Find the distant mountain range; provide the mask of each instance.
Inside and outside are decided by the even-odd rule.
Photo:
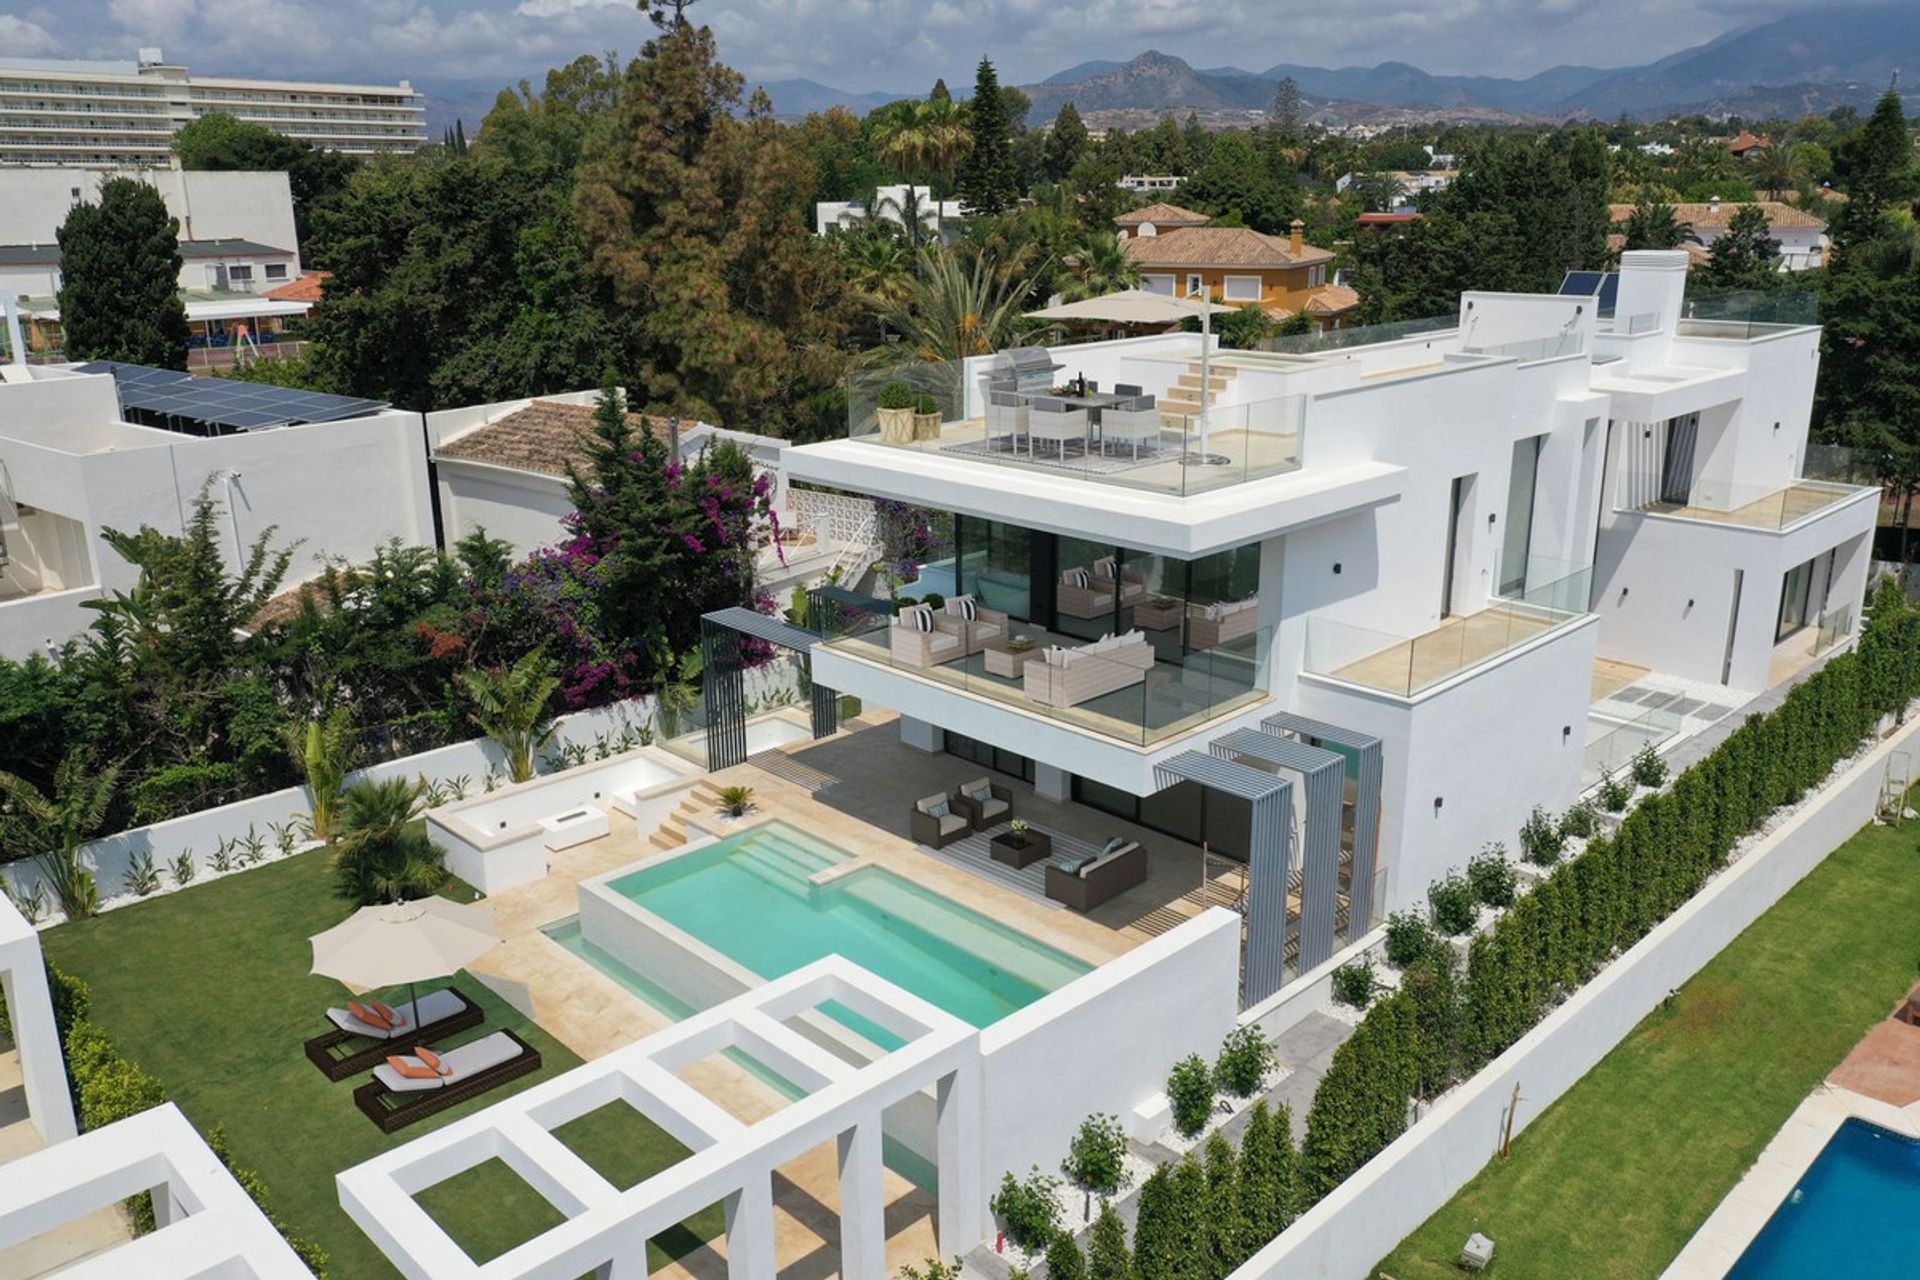
[[[1674,113],[1740,114],[1754,119],[1825,111],[1840,105],[1867,106],[1902,66],[1910,69],[1912,86],[1901,86],[1913,110],[1920,96],[1920,3],[1903,1],[1822,6],[1733,32],[1644,66],[1614,69],[1561,65],[1524,78],[1433,74],[1405,62],[1335,68],[1283,63],[1255,72],[1232,66],[1196,69],[1180,58],[1150,50],[1129,61],[1088,60],[1023,87],[1033,100],[1032,123],[1045,122],[1070,100],[1082,111],[1263,111],[1270,107],[1277,82],[1291,76],[1307,105],[1328,120],[1357,121],[1375,114],[1389,119],[1413,113],[1483,120],[1661,118]],[[882,92],[848,92],[807,78],[764,82],[778,114],[789,119],[838,105],[862,114],[906,95]],[[470,136],[502,86],[493,80],[416,82],[427,95],[431,136],[455,118],[465,118]]]
[[[1900,67],[1920,68],[1920,7],[1909,3],[1836,5],[1804,12],[1732,33],[1641,67],[1610,69],[1561,65],[1523,79],[1432,74],[1402,61],[1333,69],[1285,62],[1255,73],[1234,66],[1197,70],[1179,58],[1151,51],[1128,62],[1095,61],[1079,64],[1028,88],[1037,121],[1052,115],[1069,99],[1083,111],[1140,110],[1262,110],[1270,107],[1276,82],[1291,76],[1311,107],[1337,103],[1439,111],[1473,109],[1539,119],[1649,117],[1699,110],[1757,115],[1784,114],[1871,102]]]

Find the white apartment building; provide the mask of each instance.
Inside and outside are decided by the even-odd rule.
[[[218,112],[256,123],[319,147],[355,154],[410,153],[426,142],[424,101],[406,80],[389,86],[191,76],[184,66],[166,63],[160,49],[146,48],[135,61],[85,61],[0,57],[0,165],[134,166],[167,164],[173,134],[198,116]]]
[[[1039,352],[1039,396],[1023,396],[1009,355],[921,369],[919,385],[943,403],[938,434],[874,423],[872,388],[853,387],[850,438],[788,450],[791,477],[934,511],[941,534],[898,593],[933,600],[931,615],[848,601],[812,654],[814,681],[900,713],[907,742],[1029,780],[1046,797],[1079,802],[1253,864],[1252,884],[1286,871],[1287,974],[1249,982],[1248,1002],[1324,960],[1493,840],[1510,847],[1534,805],[1556,814],[1637,749],[1733,708],[1853,635],[1866,580],[1879,491],[1804,476],[1818,327],[1688,319],[1684,252],[1627,253],[1609,317],[1596,296],[1465,294],[1454,324],[1374,343],[1301,353],[1213,351],[1187,333]],[[1263,849],[1259,808],[1207,779],[1207,756],[1292,780],[1286,841]],[[1206,380],[1211,408],[1139,423],[1140,405],[1099,404],[1099,395],[1191,393]],[[1084,377],[1098,387],[1076,407],[1050,410],[1048,386]]]

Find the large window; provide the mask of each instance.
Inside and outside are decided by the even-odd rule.
[[[1538,464],[1545,436],[1533,436],[1514,442],[1499,573],[1498,594],[1505,596],[1516,596],[1524,593],[1528,584],[1529,552],[1537,487]]]
[[[1261,278],[1257,276],[1226,276],[1224,282],[1223,299],[1229,302],[1258,302],[1262,294],[1262,285]]]

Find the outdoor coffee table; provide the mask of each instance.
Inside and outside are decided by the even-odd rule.
[[[1133,606],[1133,624],[1145,630],[1165,630],[1177,628],[1181,623],[1182,605],[1178,600],[1170,600],[1160,605],[1149,601]]]
[[[1052,853],[1051,835],[1036,829],[1028,829],[1024,843],[1014,844],[1011,830],[992,837],[990,841],[990,855],[993,860],[1019,870],[1048,858]]]
[[[1003,647],[989,647],[984,650],[984,665],[987,672],[1008,679],[1021,679],[1027,662],[1040,658],[1044,647],[1036,644],[1023,650],[1015,650]]]

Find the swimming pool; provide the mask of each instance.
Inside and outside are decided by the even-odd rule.
[[[1844,1276],[1851,1280],[1904,1280],[1917,1274],[1911,1225],[1920,1221],[1920,1142],[1856,1118],[1844,1122],[1731,1270],[1726,1280],[1781,1280],[1822,1275]]]
[[[856,856],[791,825],[775,821],[604,881],[604,892],[641,908],[763,980],[778,977],[835,952],[977,1027],[984,1027],[1089,971],[1092,966],[879,866],[857,864]],[[632,964],[639,953],[621,937],[626,924],[592,911],[583,885],[583,920],[590,941]],[[676,982],[675,963],[635,964],[677,997],[696,1007],[710,1002],[686,984]]]

